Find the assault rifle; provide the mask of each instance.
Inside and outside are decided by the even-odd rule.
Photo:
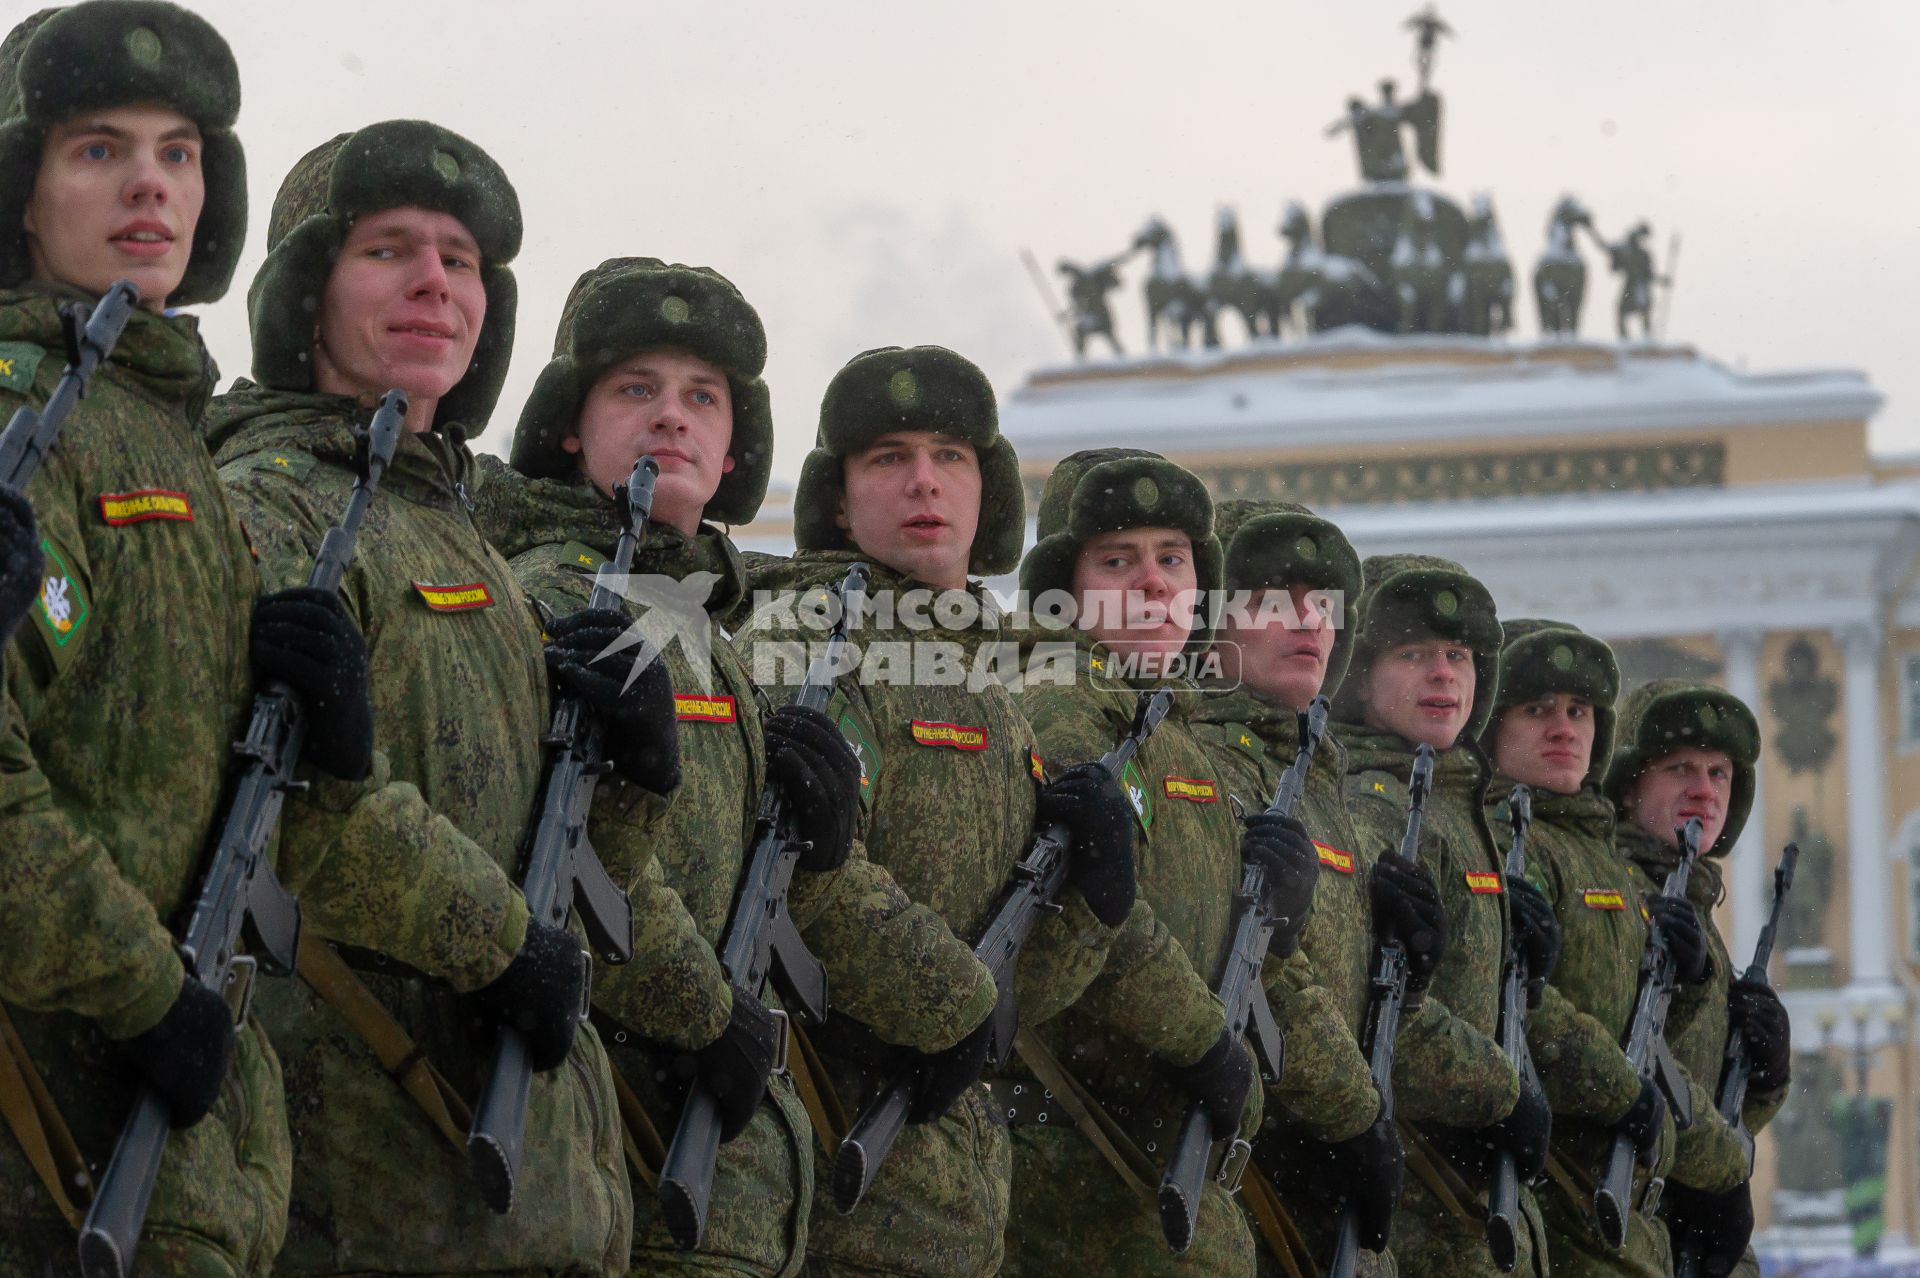
[[[111,286],[90,311],[75,302],[60,307],[67,358],[64,373],[41,409],[22,406],[13,413],[0,437],[0,483],[22,492],[51,448],[73,405],[85,395],[87,384],[100,363],[107,359],[139,302],[138,289],[130,282],[122,279]]]
[[[1392,1077],[1400,1022],[1404,1012],[1417,1010],[1418,1002],[1409,1005],[1408,983],[1410,971],[1404,943],[1395,937],[1378,944],[1371,982],[1371,995],[1363,1031],[1363,1047],[1368,1058],[1371,1079],[1380,1097],[1380,1118],[1392,1120],[1394,1108]],[[1409,804],[1398,856],[1411,867],[1419,864],[1418,850],[1425,803],[1431,791],[1434,753],[1429,745],[1418,746],[1409,782]],[[1334,1252],[1327,1270],[1328,1278],[1354,1278],[1359,1252],[1359,1214],[1351,1202],[1342,1209]]]
[[[306,787],[294,778],[308,729],[305,707],[287,684],[273,679],[256,693],[246,737],[232,745],[239,773],[217,838],[210,848],[201,885],[177,947],[186,969],[186,977],[227,998],[237,1010],[236,1025],[245,1019],[257,970],[284,977],[294,970],[300,927],[299,903],[280,884],[267,853],[287,794]],[[134,1256],[171,1125],[168,1104],[153,1088],[141,1088],[83,1221],[78,1242],[79,1263],[86,1278],[125,1278]],[[359,528],[403,431],[408,398],[392,389],[383,399],[368,428],[357,477],[342,522],[326,532],[306,585],[334,594],[353,556]],[[64,376],[84,380],[77,364]]]
[[[1651,926],[1640,966],[1639,989],[1624,1051],[1641,1078],[1652,1081],[1663,1092],[1679,1128],[1691,1126],[1692,1112],[1688,1084],[1665,1039],[1665,1022],[1678,979],[1675,960],[1659,928]],[[1602,1239],[1615,1250],[1623,1245],[1636,1151],[1629,1133],[1615,1132],[1605,1170],[1595,1196],[1595,1211]],[[1701,821],[1692,817],[1677,833],[1681,847],[1681,859],[1664,883],[1661,895],[1684,899],[1691,869],[1700,852]]]
[[[1740,1139],[1745,1149],[1750,1176],[1754,1157],[1752,1133],[1745,1126],[1743,1112],[1752,1066],[1748,1056],[1745,1037],[1737,1026],[1730,1029],[1725,1047],[1716,1103],[1717,1110]],[[1765,981],[1785,899],[1790,889],[1799,852],[1797,844],[1789,842],[1774,875],[1774,894],[1769,916],[1757,942],[1753,960],[1744,975],[1747,979]],[[1681,1244],[1676,1253],[1676,1278],[1697,1278],[1702,1257],[1694,1243],[1690,1241]]]
[[[999,999],[989,1021],[989,1068],[998,1068],[1009,1056],[1019,1023],[1014,994],[1014,965],[1022,945],[1044,914],[1060,912],[1054,903],[1068,876],[1072,835],[1065,825],[1056,823],[1039,832],[1025,857],[1014,867],[1000,904],[972,951],[994,975]],[[911,1068],[892,1073],[874,1100],[861,1113],[840,1146],[833,1165],[833,1200],[840,1213],[851,1213],[871,1187],[879,1169],[906,1124],[918,1098],[919,1078]],[[1140,693],[1130,732],[1098,761],[1098,767],[1117,784],[1131,758],[1152,734],[1171,706],[1171,692]]]
[[[1539,1086],[1537,1071],[1526,1040],[1526,1015],[1528,1004],[1528,971],[1513,928],[1509,927],[1497,1042],[1522,1082],[1522,1091]],[[1486,1230],[1490,1253],[1500,1271],[1511,1272],[1517,1263],[1517,1245],[1519,1176],[1513,1153],[1504,1149],[1499,1152],[1489,1187]],[[1508,800],[1512,838],[1504,871],[1509,879],[1519,879],[1525,876],[1525,845],[1532,818],[1530,787],[1516,784]]]
[[[556,697],[549,732],[542,742],[551,748],[541,797],[524,839],[522,890],[531,919],[561,929],[577,911],[594,950],[610,965],[625,964],[632,956],[633,930],[630,901],[601,863],[588,838],[588,819],[597,781],[608,769],[602,725],[579,696]],[[490,1209],[501,1214],[512,1209],[521,1160],[533,1072],[524,1035],[510,1026],[501,1026],[490,1070],[473,1113],[467,1148],[469,1166]],[[629,574],[651,511],[659,465],[651,456],[642,456],[614,496],[626,520],[611,559],[599,566],[588,605],[590,609],[620,610],[620,587]],[[589,1015],[591,980],[583,988],[581,1019]]]
[[[796,863],[808,846],[791,827],[788,803],[781,787],[770,782],[762,793],[756,815],[754,842],[718,956],[732,986],[758,995],[771,974],[782,1001],[808,1025],[823,1024],[827,1010],[827,979],[820,962],[807,950],[787,911],[787,892]],[[720,1141],[718,1105],[707,1086],[695,1079],[661,1169],[656,1199],[671,1235],[681,1248],[697,1248],[704,1234]],[[857,617],[863,609],[869,571],[863,562],[850,565],[838,590],[840,612],[821,654],[811,664],[794,703],[817,712],[825,710]],[[783,1025],[776,1071],[784,1068],[787,1037]]]
[[[1260,980],[1271,935],[1278,921],[1266,908],[1266,872],[1259,865],[1246,865],[1235,901],[1235,921],[1232,942],[1217,993],[1225,1009],[1227,1035],[1237,1041],[1252,1024],[1262,1080],[1268,1084],[1278,1083],[1284,1068],[1284,1042]],[[1174,1254],[1184,1253],[1192,1241],[1213,1141],[1206,1108],[1196,1103],[1188,1106],[1157,1193],[1163,1235]],[[1331,705],[1326,697],[1316,697],[1298,719],[1300,745],[1265,813],[1291,817],[1302,793],[1313,757],[1324,736]],[[1250,1142],[1237,1136],[1228,1145],[1215,1177],[1228,1193],[1235,1192],[1251,1152]]]

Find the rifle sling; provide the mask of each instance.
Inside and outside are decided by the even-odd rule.
[[[1130,1191],[1150,1205],[1157,1204],[1157,1193],[1152,1186],[1160,1175],[1151,1161],[1133,1142],[1087,1089],[1070,1073],[1039,1037],[1023,1027],[1014,1038],[1015,1051],[1045,1089],[1049,1090]]]
[[[1256,1158],[1250,1160],[1241,1184],[1241,1199],[1261,1238],[1288,1278],[1321,1278],[1320,1270],[1312,1258],[1310,1250],[1265,1171]]]
[[[1560,1160],[1554,1153],[1550,1152],[1546,1161],[1546,1169],[1548,1176],[1565,1197],[1578,1216],[1586,1216],[1593,1212],[1594,1186],[1583,1186],[1577,1173]]]
[[[301,930],[296,963],[298,974],[348,1025],[373,1052],[388,1075],[413,1098],[426,1117],[464,1160],[472,1118],[470,1106],[425,1055],[424,1050],[363,984],[334,947],[310,929]]]
[[[91,1202],[95,1185],[68,1127],[22,1043],[3,1004],[0,1004],[0,1117],[11,1130],[60,1213],[77,1232],[86,1212],[69,1194],[69,1187],[78,1193],[83,1205]]]
[[[661,1135],[641,1101],[616,1066],[610,1070],[622,1124],[622,1140],[628,1160],[649,1194],[657,1189],[667,1150]]]
[[[830,1163],[835,1158],[850,1129],[848,1118],[817,1049],[796,1018],[789,1016],[788,1021],[790,1034],[787,1068],[822,1149]]]
[[[1402,1122],[1398,1124],[1403,1139],[1406,1166],[1448,1213],[1463,1223],[1477,1227],[1485,1223],[1485,1212],[1466,1207],[1462,1199],[1474,1199],[1473,1191],[1444,1155],[1434,1148],[1427,1138],[1410,1123]]]

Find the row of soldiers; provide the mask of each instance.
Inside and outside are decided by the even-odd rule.
[[[1486,588],[1453,562],[1409,555],[1360,560],[1338,528],[1297,505],[1213,502],[1196,476],[1151,453],[1104,448],[1066,458],[1048,480],[1026,557],[1023,485],[988,382],[966,359],[931,345],[863,352],[833,377],[797,491],[792,557],[743,556],[721,526],[753,519],[766,492],[773,441],[760,319],[715,271],[616,257],[580,276],[503,463],[466,445],[494,414],[512,344],[520,210],[508,176],[473,142],[421,120],[374,123],[309,151],[282,182],[249,301],[253,375],[223,393],[187,307],[225,292],[246,232],[237,68],[217,31],[163,0],[91,0],[25,20],[0,50],[0,405],[42,405],[61,377],[62,307],[130,279],[142,301],[24,494],[0,486],[0,635],[7,633],[0,758],[0,1274],[72,1273],[77,1226],[136,1093],[158,1094],[172,1119],[134,1264],[144,1273],[968,1275],[1323,1273],[1343,1215],[1356,1219],[1367,1274],[1495,1274],[1482,1208],[1493,1164],[1509,1156],[1522,1172],[1517,1272],[1669,1275],[1683,1250],[1716,1275],[1752,1265],[1748,1146],[1712,1102],[1723,1047],[1736,1039],[1755,1063],[1744,1126],[1757,1129],[1784,1100],[1790,1056],[1785,1010],[1763,980],[1739,979],[1711,917],[1724,857],[1748,818],[1760,737],[1749,709],[1717,688],[1657,682],[1624,699],[1607,645],[1555,622],[1500,621]],[[281,818],[275,865],[304,910],[296,976],[216,992],[184,971],[174,930],[219,820],[254,688],[287,685],[310,724],[300,782]],[[1016,567],[1029,598],[1059,591],[1079,605],[1066,680],[889,679],[867,661],[837,669],[824,712],[792,701],[799,672],[755,654],[822,635],[777,598],[819,598],[862,562],[873,598],[934,591],[938,607],[866,612],[859,645],[938,643],[965,661],[1011,633],[978,578]],[[533,916],[515,880],[555,698],[577,699],[605,729],[609,767],[590,810],[591,845],[632,908],[632,960],[591,970],[575,933]],[[746,983],[719,959],[767,789],[782,794],[801,850],[783,910],[826,976],[831,1012],[802,1033],[774,985]],[[536,1068],[512,1209],[483,1201],[465,1163],[470,1109],[503,1028],[523,1035]],[[692,642],[632,643],[630,612],[592,605],[626,522],[614,498],[644,456],[659,470],[632,574],[693,601]],[[1666,1036],[1694,1094],[1686,1130],[1621,1047],[1651,931],[1683,974]],[[1189,1111],[1217,1142],[1251,1144],[1240,1194],[1209,1177],[1183,1254],[1169,1250],[1151,1185]],[[695,1090],[716,1104],[724,1139],[698,1244],[671,1230],[656,1192],[667,1138]],[[1011,968],[991,968],[973,945],[1039,830],[1065,832],[1067,882]],[[1238,911],[1256,904],[1273,926],[1259,972],[1287,1052],[1264,1079],[1215,989]],[[403,432],[338,592],[303,584],[365,463],[372,405],[390,387],[408,392]],[[856,1209],[838,1211],[831,1168],[849,1117],[898,1077],[911,1081],[911,1119]],[[1363,1052],[1376,951],[1394,944],[1409,965],[1390,1109]],[[1602,1242],[1591,1203],[1606,1148],[1623,1132],[1639,1154],[1625,1245]],[[1528,1071],[1496,1042],[1502,967],[1511,951],[1533,989]],[[1262,810],[1302,748],[1300,712],[1324,695],[1334,711],[1291,816]],[[1423,746],[1436,760],[1417,865],[1394,858]],[[1526,877],[1502,873],[1515,782],[1534,793]],[[1175,693],[1120,775],[1098,761],[1136,729],[1141,692]],[[1693,818],[1705,853],[1682,900],[1658,893]],[[1139,661],[1214,653],[1207,689]],[[992,1027],[1010,1002],[1023,1028],[1004,1060]],[[1230,590],[1252,607],[1193,608]]]

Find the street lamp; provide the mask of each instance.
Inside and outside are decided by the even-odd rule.
[[[1817,1012],[1823,1050],[1844,1052],[1850,1057],[1855,1077],[1854,1092],[1844,1111],[1833,1116],[1841,1130],[1841,1163],[1846,1184],[1845,1199],[1854,1252],[1863,1258],[1875,1255],[1883,1232],[1887,1158],[1892,1102],[1869,1097],[1869,1076],[1874,1057],[1884,1048],[1897,1047],[1906,1010],[1896,1002],[1876,1006],[1863,1000],[1849,1004],[1847,1015],[1854,1029],[1851,1045],[1839,1042],[1840,1009],[1828,1004]],[[1884,1039],[1876,1044],[1872,1040],[1875,1028],[1884,1027]]]

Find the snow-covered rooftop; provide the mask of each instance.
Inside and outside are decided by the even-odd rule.
[[[1092,446],[1141,446],[1186,456],[1193,453],[1546,436],[1864,420],[1884,401],[1860,371],[1836,370],[1755,374],[1734,370],[1687,347],[1560,341],[1506,343],[1470,337],[1385,335],[1350,327],[1306,339],[1037,369],[1002,405],[1001,427],[1027,461],[1038,462]]]

